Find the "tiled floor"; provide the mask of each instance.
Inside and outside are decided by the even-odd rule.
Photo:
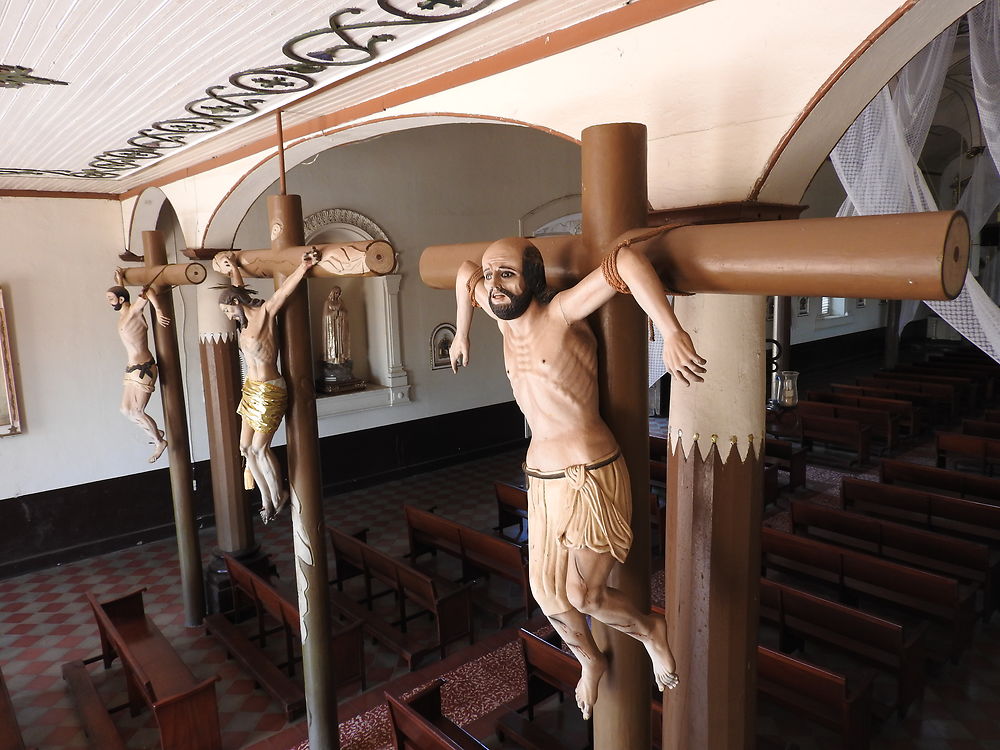
[[[168,540],[0,582],[0,661],[27,744],[41,748],[82,748],[87,746],[60,674],[62,662],[93,656],[99,650],[96,629],[82,594],[87,590],[105,598],[146,585],[146,609],[199,677],[221,676],[217,686],[225,749],[236,750],[264,739],[288,726],[279,708],[199,629],[184,628],[174,543]],[[874,749],[1000,748],[1000,624],[979,624],[973,644],[958,666],[948,665],[929,679],[925,701],[905,719],[890,718],[878,729]],[[369,526],[371,542],[397,556],[406,551],[402,504],[407,501],[425,508],[435,506],[441,514],[486,531],[495,523],[492,480],[516,477],[522,456],[514,452],[349,493],[326,502],[326,522],[348,530]],[[762,704],[758,726],[761,734],[791,738],[804,750],[839,747],[835,736],[775,707]],[[479,697],[479,705],[463,700],[456,708],[472,718],[489,710],[494,670],[488,658],[452,675],[470,681],[465,692]],[[290,522],[287,515],[267,527],[257,527],[258,541],[270,553],[285,581],[292,579]],[[155,747],[155,731],[148,713],[132,719],[125,712],[114,715],[131,748]],[[385,735],[376,725],[377,714],[362,713],[353,718],[340,712],[346,737],[354,737],[352,748],[370,750],[381,742],[361,742],[362,738]],[[807,488],[796,491],[795,497],[825,500],[835,489],[842,471],[810,467]],[[125,689],[118,666],[105,673],[94,664],[90,669],[107,706],[123,702]],[[365,645],[370,685],[407,672],[396,660]],[[906,458],[929,461],[926,448],[913,446]],[[202,550],[210,550],[214,539],[210,529],[201,534]],[[783,512],[772,509],[768,523],[782,525]],[[355,705],[363,703],[356,694],[340,696]],[[482,632],[491,627],[480,622]]]

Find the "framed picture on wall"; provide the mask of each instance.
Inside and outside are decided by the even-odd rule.
[[[430,348],[431,370],[450,368],[450,360],[449,351],[455,336],[455,327],[448,323],[442,323],[435,327],[430,338]]]
[[[774,318],[775,302],[775,297],[770,295],[767,299],[767,307],[766,320],[771,322]]]
[[[866,299],[862,298],[858,298],[856,301],[856,307],[859,308],[865,308],[866,306]]]
[[[809,302],[810,298],[805,296],[801,296],[797,298],[797,317],[809,316]]]

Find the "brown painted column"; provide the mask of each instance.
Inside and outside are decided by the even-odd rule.
[[[895,368],[898,363],[899,356],[900,334],[899,327],[901,312],[901,300],[895,299],[889,299],[887,305],[885,338],[883,366],[887,369]]]
[[[302,636],[302,652],[310,748],[333,750],[339,747],[339,730],[329,634],[328,576],[318,442],[318,424],[312,372],[312,360],[307,287],[303,281],[284,307],[282,314],[282,371],[288,387],[289,403],[286,421],[296,577]],[[273,250],[304,244],[301,198],[294,195],[268,196],[268,211]],[[275,277],[278,286],[284,278]]]
[[[781,346],[781,355],[777,360],[778,371],[791,369],[791,328],[792,314],[791,297],[785,296],[777,296],[775,300],[773,335],[772,336]]]
[[[615,566],[608,583],[621,590],[644,611],[649,607],[650,573],[647,370],[647,337],[646,316],[633,299],[619,294],[595,315],[598,351],[601,415],[611,428],[625,456],[630,474],[633,503],[632,519],[633,543],[625,566]],[[597,267],[605,251],[624,230],[645,224],[647,214],[646,183],[646,127],[638,123],[597,125],[584,130],[582,144],[583,232],[589,257],[585,267]],[[609,654],[609,669],[602,680],[594,715],[594,745],[597,750],[636,750],[650,747],[649,703],[651,692],[651,668],[645,649],[635,640],[595,621],[593,627],[597,644]]]
[[[165,327],[153,322],[153,329],[159,378],[158,384],[164,413],[166,438],[168,442],[169,467],[186,625],[190,627],[199,626],[204,618],[205,607],[200,548],[193,499],[193,483],[187,419],[177,338],[177,326],[171,290],[167,287],[158,291],[161,310],[173,320],[171,326]],[[142,234],[146,267],[167,264],[166,251],[162,232],[144,230]]]
[[[762,501],[762,459],[760,452],[764,418],[764,296],[698,295],[675,300],[675,310],[682,325],[690,332],[701,355],[707,358],[705,382],[687,388],[674,384],[671,394],[669,435],[672,449],[668,462],[665,591],[669,638],[680,678],[680,686],[664,696],[663,747],[668,750],[707,748],[714,750],[748,750],[754,746],[756,658],[756,637],[758,618],[759,541]]]

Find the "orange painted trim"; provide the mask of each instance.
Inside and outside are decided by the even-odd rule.
[[[122,200],[122,195],[114,193],[78,193],[74,192],[58,191],[22,190],[10,190],[0,189],[0,197],[56,198],[71,199]]]
[[[826,80],[812,97],[783,136],[773,151],[760,175],[755,182],[748,196],[748,200],[756,200],[784,150],[802,125],[822,100],[846,72],[864,53],[868,51],[881,36],[915,6],[919,0],[908,0],[895,11],[852,52],[848,57]]]
[[[403,87],[387,94],[286,129],[285,134],[288,139],[302,138],[318,131],[335,128],[381,111],[525,65],[649,23],[711,1],[707,0],[637,0],[629,4],[568,28],[549,33],[481,60],[476,61],[410,86]],[[176,171],[149,183],[122,193],[120,198],[125,199],[139,194],[147,187],[165,185],[215,168],[273,147],[274,137],[268,136],[190,167]],[[329,87],[318,91],[310,97],[330,91]],[[398,62],[402,56],[383,63]],[[285,111],[295,109],[293,103]]]

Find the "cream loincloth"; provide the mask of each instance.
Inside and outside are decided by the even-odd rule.
[[[242,390],[242,398],[238,407],[237,411],[250,425],[255,432],[267,434],[273,433],[277,428],[285,412],[287,404],[287,391],[284,379],[280,377],[269,381],[259,381],[247,380],[244,384]]]
[[[147,362],[136,365],[131,365],[126,368],[123,380],[123,385],[130,386],[135,386],[144,392],[150,394],[154,392],[157,375],[157,368],[153,359]],[[144,372],[149,374],[144,376]]]
[[[620,562],[625,562],[632,542],[630,480],[624,459],[617,451],[588,465],[576,465],[558,473],[540,472],[525,466],[528,484],[529,571],[532,594],[545,615],[557,615],[573,608],[566,595],[566,580],[570,549],[588,549],[598,553],[609,553]]]

